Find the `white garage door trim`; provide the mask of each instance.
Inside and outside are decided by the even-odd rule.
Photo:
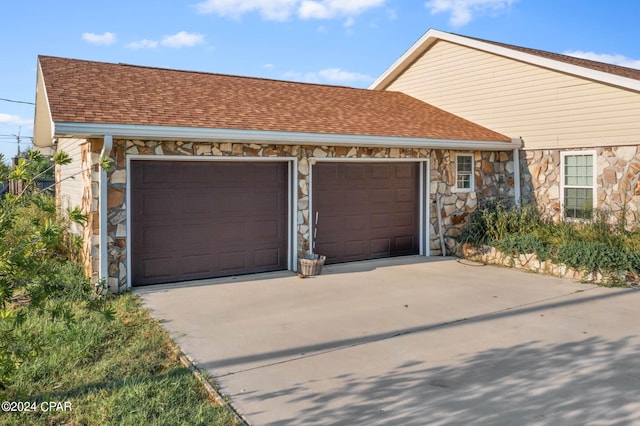
[[[294,157],[257,157],[253,156],[233,157],[212,157],[169,155],[147,155],[133,154],[126,157],[126,216],[127,220],[126,233],[127,248],[126,252],[127,288],[132,288],[132,273],[131,238],[132,234],[131,202],[131,162],[143,160],[148,161],[166,161],[209,162],[286,162],[288,166],[287,187],[288,196],[287,242],[287,269],[295,271],[297,267],[298,240],[297,235],[297,211],[298,207],[297,192],[297,181],[298,159]]]

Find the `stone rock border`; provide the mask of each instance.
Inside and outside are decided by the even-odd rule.
[[[579,281],[597,284],[605,284],[608,278],[600,273],[587,273],[567,266],[563,264],[554,264],[551,260],[541,261],[537,258],[536,253],[522,254],[516,256],[504,253],[494,247],[488,245],[474,246],[470,243],[464,243],[459,246],[458,255],[462,258],[478,262],[512,268]],[[639,277],[630,272],[625,272],[627,285],[637,287],[639,283]]]

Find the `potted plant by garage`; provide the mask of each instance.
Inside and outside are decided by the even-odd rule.
[[[308,276],[314,276],[320,274],[326,260],[326,256],[314,253],[316,241],[318,220],[318,212],[316,212],[315,219],[314,233],[313,240],[313,244],[310,253],[299,258],[299,275],[302,279]]]

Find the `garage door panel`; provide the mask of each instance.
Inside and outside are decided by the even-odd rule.
[[[319,191],[327,193],[322,196],[316,197],[318,199],[314,199],[314,207],[319,210],[329,213],[339,206],[344,205],[341,193],[339,197],[332,191]]]
[[[412,254],[418,254],[419,189],[419,174],[420,166],[418,162],[350,163],[328,163],[322,162],[313,166],[313,209],[319,213],[319,220],[316,241],[316,252],[327,256],[328,263]]]
[[[183,215],[207,215],[211,210],[210,191],[188,191],[187,189],[179,200],[172,200],[172,204],[177,204]]]
[[[394,199],[394,190],[387,188],[383,189],[372,189],[369,194],[371,198],[371,203],[386,203]]]
[[[404,227],[415,228],[416,224],[415,221],[415,215],[409,212],[407,213],[396,213],[394,216],[394,221],[393,226],[399,228]]]
[[[192,249],[202,247],[206,247],[212,237],[213,237],[210,232],[210,227],[208,223],[198,223],[194,224],[183,224],[180,231],[181,242]]]
[[[360,240],[355,241],[346,241],[344,244],[344,258],[358,258],[366,254],[367,250],[366,251],[367,242]]]
[[[156,215],[160,215],[161,216],[169,214],[174,214],[180,207],[180,203],[169,199],[163,194],[155,192],[139,193],[136,195],[140,198],[141,209],[141,213],[148,217]]]
[[[182,269],[182,274],[187,275],[193,275],[206,274],[211,270],[212,264],[211,256],[201,254],[197,254],[193,255],[182,256],[180,260],[181,265]]]
[[[220,270],[226,272],[231,272],[242,271],[246,269],[246,250],[239,250],[234,252],[228,252],[220,254],[219,259]]]
[[[254,253],[254,263],[257,267],[262,268],[272,268],[278,266],[278,259],[280,258],[281,254],[278,249],[268,248],[269,249],[255,250]]]
[[[370,225],[372,229],[387,229],[391,225],[392,213],[383,213],[379,214],[371,214],[371,223]]]
[[[256,207],[256,213],[269,213],[275,211],[277,211],[282,202],[279,192],[275,190],[267,191],[262,192],[253,194],[252,200],[251,201],[255,203]]]
[[[353,215],[345,216],[342,221],[340,218],[336,218],[336,223],[342,223],[343,226],[334,228],[337,232],[341,228],[357,234],[361,233],[366,230],[366,226],[367,216],[365,213],[360,215]]]
[[[372,179],[382,179],[387,180],[390,176],[390,169],[391,167],[387,164],[372,164],[371,167],[371,171],[370,175]]]
[[[206,184],[212,181],[214,177],[212,170],[209,163],[204,162],[195,162],[191,163],[184,163],[180,165],[182,177],[181,181],[191,184]]]
[[[416,163],[397,163],[394,168],[396,178],[401,178],[399,179],[416,177],[418,168],[414,167]]]
[[[259,220],[254,223],[250,237],[251,238],[255,239],[256,243],[261,243],[259,242],[265,241],[269,242],[282,236],[283,232],[278,221],[274,220]]]
[[[351,167],[346,168],[342,168],[342,173],[346,180],[353,180],[360,181],[365,178],[365,166],[360,164],[352,164]],[[340,170],[337,175],[340,176]]]
[[[288,167],[286,162],[225,162],[151,161],[141,160],[131,162],[132,262],[132,281],[134,285],[141,285],[283,269],[287,268]]]
[[[415,189],[411,188],[399,188],[395,190],[395,202],[399,203],[404,202],[406,202],[413,203],[415,196]]]
[[[339,182],[338,173],[338,165],[334,163],[323,163],[321,167],[314,167],[314,176],[315,176],[328,184],[335,183]]]
[[[379,239],[375,239],[371,240],[371,254],[375,256],[385,256],[391,253],[391,238],[381,238]]]
[[[182,234],[179,229],[167,229],[167,227],[163,225],[142,225],[142,248],[149,250],[161,251],[163,248],[170,249],[170,245],[167,241],[175,241],[180,239]]]
[[[226,220],[221,219],[219,222],[213,224],[214,233],[214,237],[221,242],[228,243],[232,243],[238,241],[242,241],[246,240],[246,223],[240,219]]]
[[[142,261],[142,276],[146,279],[154,280],[159,279],[166,278],[171,276],[171,272],[173,268],[173,259],[169,256],[165,256],[166,257],[147,258]]]
[[[174,163],[170,164],[163,164],[159,162],[154,164],[150,164],[142,170],[140,183],[145,186],[153,184],[172,183],[173,179],[172,177],[179,173],[179,165]]]
[[[394,238],[394,246],[395,250],[401,253],[405,252],[410,255],[416,244],[416,240],[414,236],[410,235],[405,236],[399,236]]]
[[[214,192],[211,196],[213,201],[212,210],[212,215],[220,215],[224,216],[238,209],[244,209],[246,197],[247,195],[237,189],[230,190],[226,188]]]

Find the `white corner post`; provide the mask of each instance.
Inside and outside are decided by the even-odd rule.
[[[100,254],[99,263],[100,270],[99,275],[99,281],[97,286],[101,280],[105,285],[105,289],[108,288],[108,245],[108,212],[107,205],[108,190],[107,171],[100,165],[99,190],[99,251]],[[100,159],[109,158],[111,153],[113,141],[112,135],[105,135],[102,149],[100,155]]]
[[[519,149],[515,148],[513,151],[514,178],[514,193],[515,203],[516,207],[521,207],[521,185],[520,164]]]

